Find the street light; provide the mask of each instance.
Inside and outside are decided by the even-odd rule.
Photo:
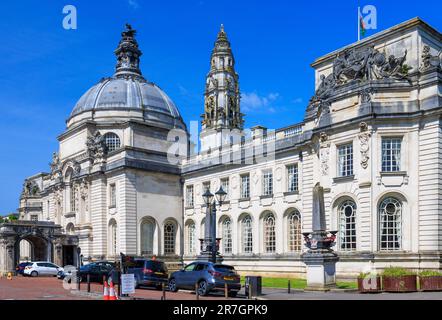
[[[220,188],[215,194],[218,201],[220,205],[223,203],[227,195],[227,194],[223,189],[221,185]]]
[[[210,191],[208,188],[202,196],[204,200],[204,202],[208,207],[211,204],[214,196]]]
[[[219,189],[214,196],[208,188],[202,196],[205,204],[207,205],[206,217],[205,238],[204,238],[205,248],[204,252],[202,253],[202,257],[206,259],[208,258],[210,262],[216,263],[217,249],[216,226],[216,206],[218,201],[219,207],[225,201],[227,194],[223,189],[221,185]]]

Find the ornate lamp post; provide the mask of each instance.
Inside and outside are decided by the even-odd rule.
[[[217,203],[220,207],[225,200],[227,194],[221,186],[219,190],[215,193],[215,197],[208,189],[202,196],[207,208],[206,213],[205,234],[204,239],[200,239],[203,243],[203,250],[200,256],[198,256],[198,260],[207,261],[215,263],[220,261],[221,263],[222,259],[218,254],[217,241],[221,240],[216,238],[216,209]]]

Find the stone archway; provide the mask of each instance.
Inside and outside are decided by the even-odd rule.
[[[0,272],[14,272],[16,266],[20,261],[20,241],[27,241],[30,245],[31,261],[50,261],[61,266],[65,265],[65,261],[69,260],[71,262],[77,263],[77,257],[75,253],[78,246],[78,236],[62,234],[62,227],[51,222],[33,221],[26,221],[21,220],[17,221],[0,224]],[[70,257],[73,252],[74,256]]]

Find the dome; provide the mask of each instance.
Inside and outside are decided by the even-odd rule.
[[[126,30],[122,33],[122,37],[115,53],[117,57],[116,72],[112,77],[103,79],[87,91],[79,100],[76,104],[68,120],[68,126],[79,121],[87,120],[93,117],[96,119],[100,117],[99,112],[104,110],[103,118],[108,118],[113,115],[120,118],[133,118],[140,119],[168,126],[186,128],[176,106],[166,93],[153,83],[146,80],[142,75],[139,65],[140,56],[143,54],[138,48],[138,44],[135,38],[135,32],[130,25],[126,25]]]
[[[90,89],[80,98],[71,114],[71,118],[85,111],[110,110],[127,110],[132,109],[163,113],[165,115],[174,118],[181,118],[180,114],[176,106],[168,96],[155,84],[139,78],[117,78],[113,77],[104,79]]]

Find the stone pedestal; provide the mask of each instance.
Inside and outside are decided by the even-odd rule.
[[[307,291],[328,291],[331,289],[336,287],[336,263],[340,258],[333,252],[327,251],[329,252],[311,252],[303,254],[303,260],[306,265],[307,277],[307,287],[304,289]]]

